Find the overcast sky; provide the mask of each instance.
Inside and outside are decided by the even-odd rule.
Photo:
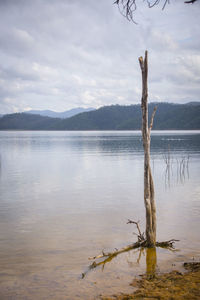
[[[182,0],[171,0],[171,4],[166,6],[163,12],[160,5],[151,9],[147,8],[142,0],[135,15],[136,25],[121,16],[116,5],[112,5],[114,0],[0,0],[0,113],[10,113],[32,109],[50,109],[56,111],[62,111],[77,107],[97,107],[114,104],[128,105],[139,103],[141,96],[141,76],[138,61],[138,57],[144,54],[145,49],[149,50],[149,101],[166,101],[176,103],[183,103],[191,101],[200,101],[200,1],[191,5],[184,4]]]

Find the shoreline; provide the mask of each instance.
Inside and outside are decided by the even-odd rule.
[[[141,279],[137,279],[133,280],[130,286],[137,289],[132,293],[126,294],[122,293],[117,295],[109,296],[101,296],[100,299],[103,300],[118,300],[141,299],[162,299],[160,300],[169,299],[200,299],[200,262],[185,262],[183,265],[185,272],[181,272],[176,270],[166,273],[160,274],[154,274],[142,275]]]

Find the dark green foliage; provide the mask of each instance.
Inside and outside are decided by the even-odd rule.
[[[0,130],[79,130],[141,130],[141,109],[140,105],[121,106],[117,105],[113,105],[111,106],[106,106],[93,111],[81,113],[70,118],[64,119],[53,118],[36,115],[21,113],[6,115],[0,118]],[[196,102],[196,103],[181,104],[159,103],[149,103],[149,115],[150,117],[154,107],[156,104],[158,108],[155,116],[153,129],[162,130],[167,129],[171,130],[180,129],[200,129],[200,103]]]
[[[39,115],[35,115],[23,113],[13,113],[15,114],[11,114],[3,116],[0,120],[0,129],[3,130],[48,130],[50,126],[61,120],[59,119],[55,119],[48,117],[44,117]]]
[[[154,129],[161,129],[159,130],[166,129],[172,130],[179,129],[200,129],[200,103],[195,105],[191,104],[183,104],[185,105],[176,104],[162,103],[158,105],[158,109],[156,113],[154,124]]]
[[[62,129],[75,130],[115,130],[122,129],[120,125],[124,123],[125,120],[133,118],[136,114],[140,116],[141,114],[139,105],[129,106],[125,106],[113,105],[111,106],[106,106],[94,111],[79,114],[71,118],[63,120],[60,124],[56,124],[56,128]]]

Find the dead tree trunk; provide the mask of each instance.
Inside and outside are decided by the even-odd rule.
[[[95,256],[89,259],[100,259],[104,258],[104,260],[96,263],[95,261],[89,266],[86,272],[82,273],[82,278],[84,278],[87,272],[101,265],[103,266],[110,261],[119,254],[126,252],[132,249],[142,248],[146,247],[155,249],[148,249],[153,251],[147,251],[147,274],[155,272],[156,260],[156,251],[155,247],[160,247],[169,249],[173,251],[174,247],[173,246],[174,242],[179,240],[172,239],[164,242],[156,242],[156,212],[154,192],[154,187],[151,169],[150,164],[150,138],[151,130],[153,126],[153,122],[157,107],[154,108],[151,118],[149,127],[148,124],[148,87],[147,83],[148,73],[148,53],[146,50],[145,54],[145,58],[141,57],[139,59],[142,75],[142,97],[141,101],[142,113],[142,131],[144,154],[144,200],[146,211],[146,237],[141,233],[138,222],[128,220],[128,224],[132,223],[136,225],[138,230],[138,241],[120,249],[115,249],[115,251],[106,253],[103,250],[101,255]],[[152,259],[151,258],[151,253],[153,254]]]
[[[148,247],[154,247],[156,244],[156,209],[154,195],[154,186],[153,181],[150,164],[150,135],[153,124],[153,121],[156,110],[155,106],[151,119],[150,126],[148,126],[148,86],[147,82],[148,74],[148,53],[146,50],[145,54],[145,58],[141,57],[139,59],[140,66],[142,74],[142,97],[141,101],[142,115],[142,133],[144,153],[144,201],[146,212],[146,241]]]

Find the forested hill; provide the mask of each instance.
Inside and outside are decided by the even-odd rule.
[[[111,106],[105,106],[93,111],[81,113],[70,118],[64,119],[46,117],[42,116],[23,113],[17,113],[4,116],[0,118],[0,130],[136,130],[141,129],[141,109],[140,105],[133,105],[127,106],[113,105]],[[150,116],[155,105],[157,105],[157,111],[155,116],[153,129],[162,130],[200,129],[200,102],[192,102],[187,104],[154,103],[149,104],[149,114]]]

